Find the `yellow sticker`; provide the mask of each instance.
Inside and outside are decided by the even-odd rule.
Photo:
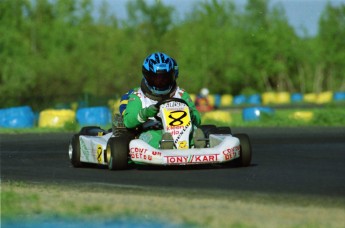
[[[179,141],[178,143],[179,145],[178,144],[178,149],[188,149],[187,141]]]
[[[102,156],[103,152],[102,154],[103,151],[102,147],[99,143],[99,145],[97,145],[97,159],[98,163],[102,163]]]
[[[103,136],[103,132],[98,132],[98,136]]]

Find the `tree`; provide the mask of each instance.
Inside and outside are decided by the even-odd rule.
[[[31,9],[30,1],[20,0],[16,1],[6,0],[2,0],[0,3],[0,60],[0,91],[1,95],[0,102],[4,106],[12,104],[16,102],[20,96],[29,96],[27,89],[33,85],[35,76],[32,70],[32,61],[28,58],[30,55],[31,49],[29,37],[24,36],[23,32],[28,31],[28,23],[25,19],[24,13],[27,14]]]
[[[232,92],[232,85],[229,84],[228,76],[232,73],[227,71],[232,64],[233,60],[233,48],[237,45],[233,45],[236,38],[237,29],[235,23],[237,16],[233,2],[220,1],[215,1],[205,2],[196,6],[194,10],[183,24],[178,27],[174,32],[175,39],[180,41],[174,46],[179,50],[178,59],[182,75],[179,80],[181,85],[191,92],[196,93],[203,87],[208,87],[213,92]]]
[[[330,90],[334,89],[339,90],[345,90],[345,76],[344,78],[345,67],[345,4],[341,5],[338,7],[328,4],[319,21],[319,29],[318,42],[321,47],[321,51],[319,60],[319,64],[323,66],[323,72],[322,77],[319,78],[317,86],[319,90],[323,89]]]
[[[156,51],[166,52],[177,60],[180,68],[179,85],[186,89],[191,93],[197,93],[203,87],[208,87],[212,93],[243,94],[260,93],[268,90],[298,92],[318,92],[324,90],[344,90],[345,54],[345,24],[344,20],[345,10],[343,5],[337,7],[328,5],[320,19],[320,29],[318,37],[298,37],[288,23],[282,5],[269,6],[269,0],[248,0],[244,8],[238,8],[234,1],[216,0],[196,2],[192,12],[181,21],[173,21],[174,9],[157,0],[150,4],[143,0],[129,1],[127,7],[129,16],[128,20],[122,21],[112,14],[106,2],[102,3],[96,18],[93,0],[0,0],[0,77],[0,106],[29,105],[36,109],[51,107],[58,102],[78,101],[82,96],[92,98],[95,102],[107,104],[106,99],[118,97],[129,89],[138,86],[142,77],[141,72],[142,61],[150,53]]]
[[[127,3],[128,21],[125,25],[130,28],[135,28],[134,31],[141,37],[146,37],[150,39],[147,43],[152,45],[157,42],[159,43],[162,37],[172,26],[172,19],[173,7],[165,6],[161,1],[157,0],[151,5],[147,4],[144,0],[135,0],[137,1]]]

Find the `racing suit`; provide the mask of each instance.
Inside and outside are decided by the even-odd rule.
[[[136,128],[140,126],[143,122],[139,117],[138,119],[138,114],[141,110],[157,103],[158,101],[157,99],[153,99],[148,96],[141,88],[136,88],[129,96],[128,103],[124,112],[124,125],[128,128]],[[168,96],[171,98],[178,98],[182,99],[187,102],[189,107],[193,125],[195,127],[199,126],[201,122],[201,117],[189,95],[187,92],[177,86],[176,85],[176,89]],[[155,148],[159,148],[159,143],[162,138],[163,130],[149,130],[144,132],[139,135],[139,139],[141,139],[146,142],[150,145]],[[193,144],[193,141],[190,142]]]

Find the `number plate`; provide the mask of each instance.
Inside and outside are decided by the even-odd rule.
[[[187,105],[183,103],[173,101],[161,106],[162,121],[165,132],[169,132],[173,137],[176,148],[181,149],[189,149],[189,135],[191,131],[192,127],[189,109]]]

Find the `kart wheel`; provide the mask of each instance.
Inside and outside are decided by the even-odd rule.
[[[129,146],[129,142],[128,137],[125,136],[127,135],[122,135],[118,137],[111,137],[108,142],[107,145],[106,152],[106,156],[108,164],[108,168],[111,170],[122,170],[127,168],[128,162]]]
[[[100,127],[98,126],[85,126],[87,127],[83,127],[80,131],[79,134],[82,135],[96,136],[100,134],[101,133],[102,135],[108,133]]]
[[[231,128],[229,127],[218,127],[211,129],[209,132],[209,134],[231,134]]]
[[[198,127],[202,129],[204,133],[206,138],[210,137],[209,136],[210,132],[211,131],[217,128],[215,125],[201,125]]]
[[[240,166],[245,167],[249,166],[251,164],[252,152],[251,144],[249,138],[247,134],[235,134],[234,137],[238,138],[240,142],[240,157],[235,160],[236,165]]]
[[[74,167],[81,167],[82,165],[82,163],[80,161],[80,143],[79,138],[80,134],[75,134],[72,138],[69,147],[69,156],[71,163]]]

